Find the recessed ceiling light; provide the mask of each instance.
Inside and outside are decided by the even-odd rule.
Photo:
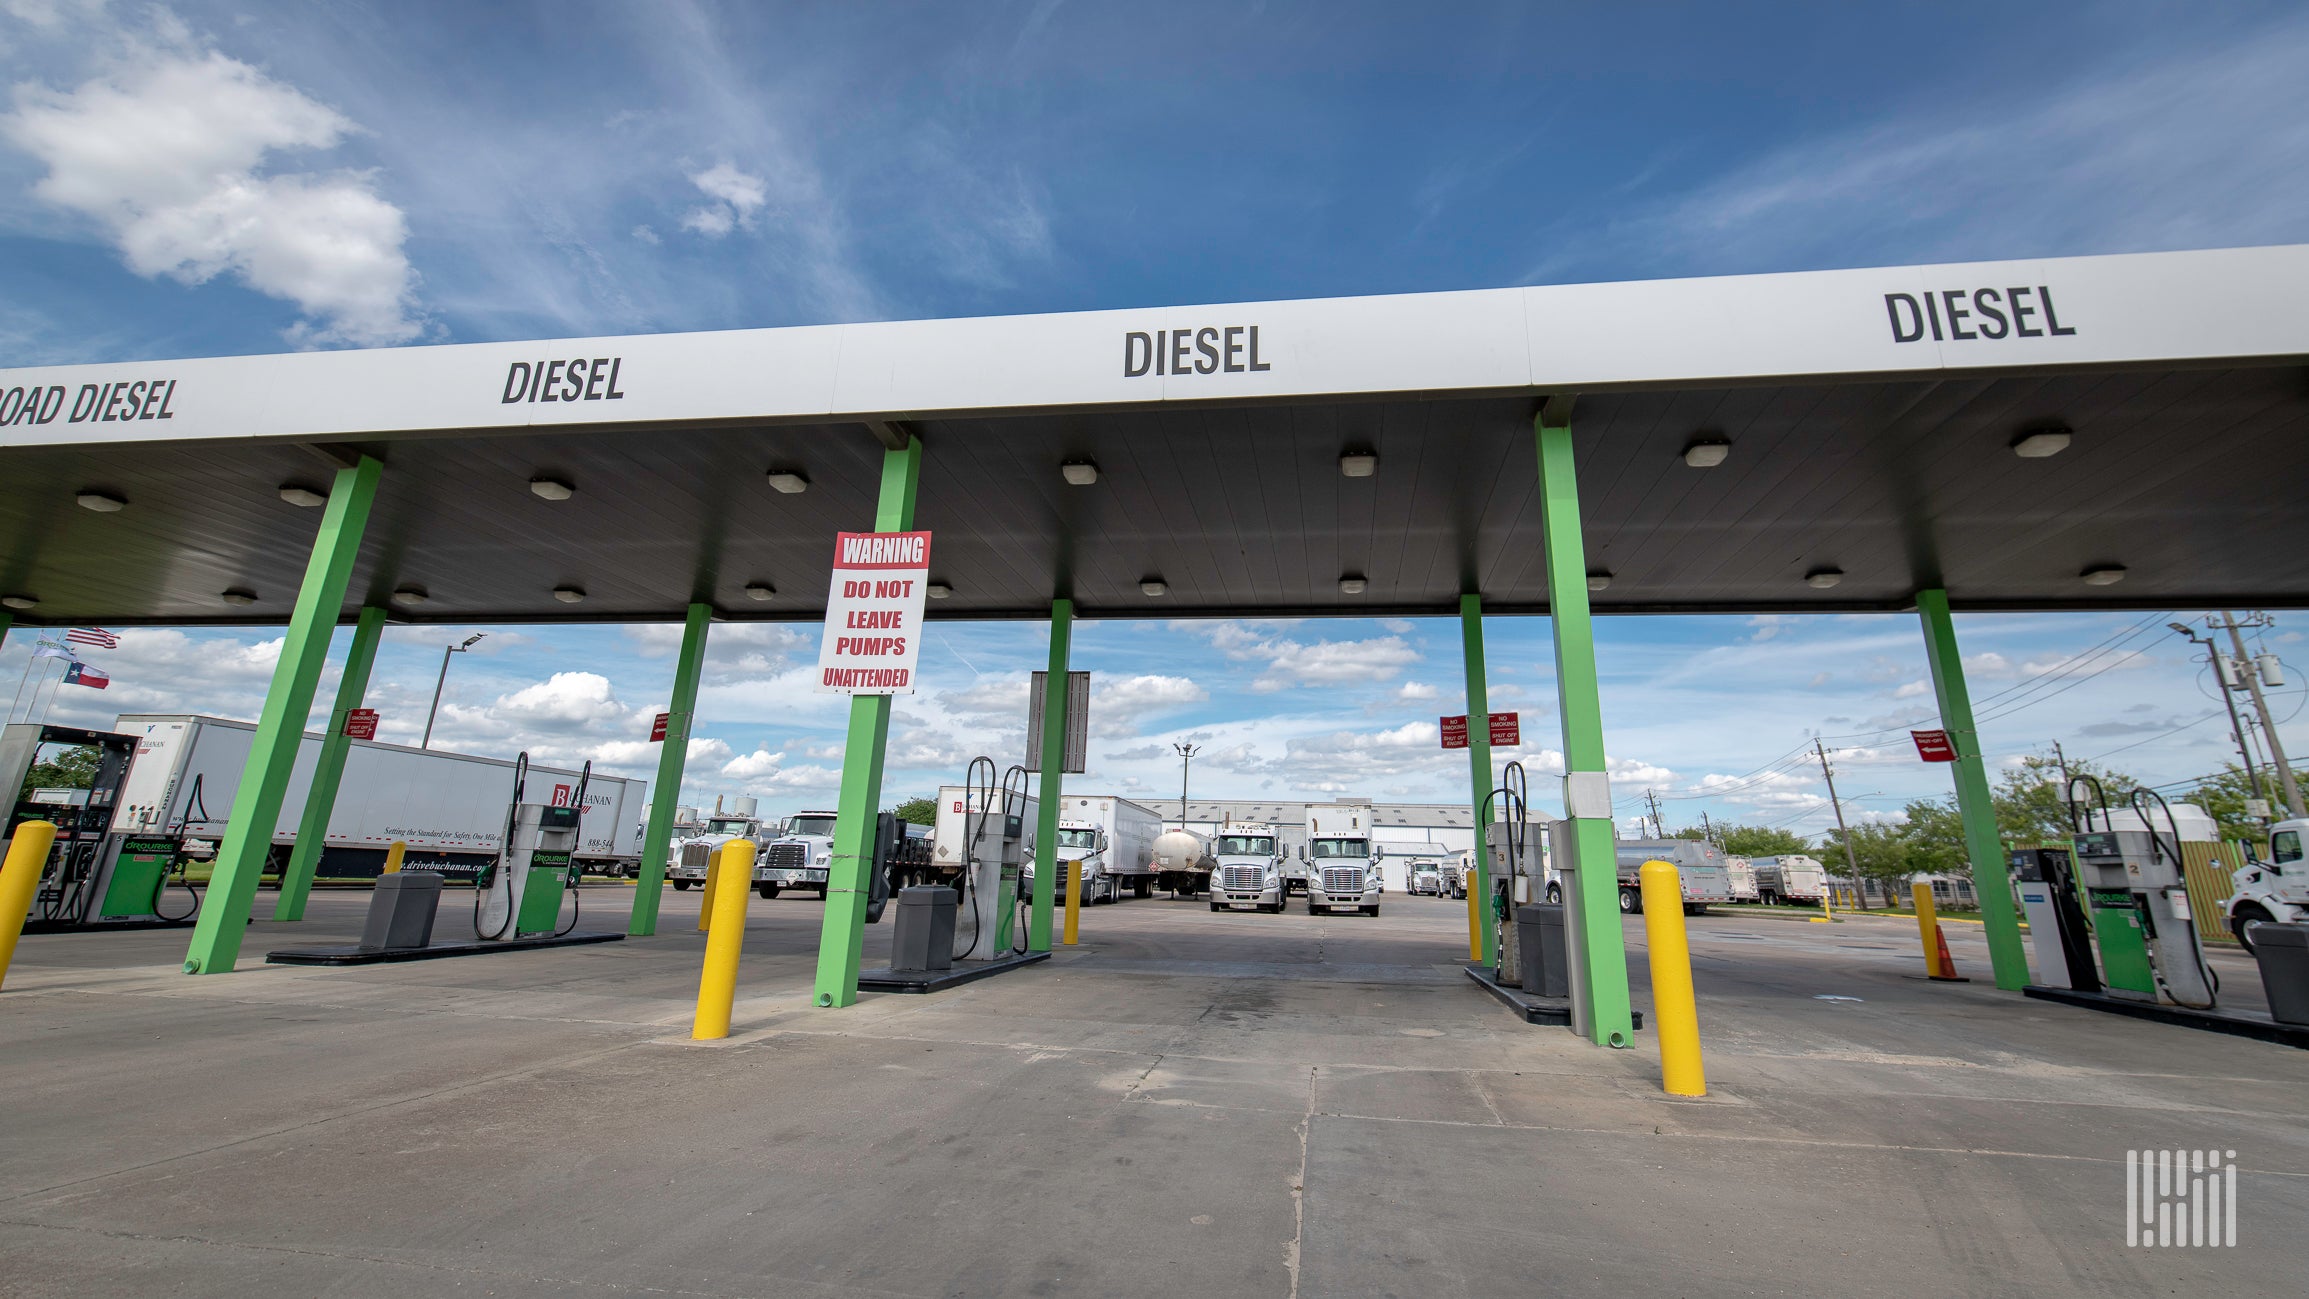
[[[1096,483],[1099,476],[1098,466],[1094,462],[1085,460],[1062,463],[1061,469],[1065,482],[1077,486],[1088,486]]]
[[[94,512],[106,513],[117,512],[123,509],[128,502],[123,498],[108,492],[96,490],[85,490],[77,494],[76,500],[80,506]]]
[[[1141,581],[1139,585],[1142,594],[1151,597],[1160,597],[1167,593],[1167,584],[1159,578],[1149,578]]]
[[[1350,451],[1342,454],[1339,459],[1339,467],[1343,476],[1351,478],[1366,478],[1375,475],[1377,456],[1373,451]]]
[[[556,600],[564,603],[573,604],[581,602],[586,598],[586,593],[583,588],[574,586],[559,586],[553,589],[552,594]]]
[[[426,589],[416,586],[403,586],[393,591],[391,597],[393,602],[412,606],[426,604],[431,597]]]
[[[286,484],[279,488],[278,495],[285,503],[304,508],[311,508],[325,505],[328,497],[323,493],[295,484]]]
[[[1607,571],[1598,570],[1588,574],[1586,579],[1587,589],[1591,592],[1599,592],[1608,588],[1611,584],[1613,575]]]
[[[570,499],[574,493],[572,485],[559,480],[548,478],[532,479],[529,485],[533,494],[546,501],[564,501]]]
[[[220,599],[227,604],[237,606],[253,605],[258,599],[257,594],[241,588],[232,588],[220,593]]]
[[[1804,579],[1810,587],[1817,589],[1828,589],[1837,586],[1844,576],[1841,570],[1833,568],[1824,568],[1810,571]]]
[[[40,602],[37,597],[26,595],[14,594],[0,597],[0,604],[12,609],[24,610],[37,607]]]
[[[2127,574],[2127,570],[2124,566],[2111,565],[2091,568],[2080,574],[2081,580],[2090,586],[2108,586],[2123,581]]]
[[[2050,429],[2028,433],[2012,443],[2010,449],[2017,456],[2024,458],[2047,458],[2058,454],[2071,446],[2072,434],[2068,429]]]
[[[1687,466],[1698,468],[1709,468],[1721,465],[1728,456],[1729,443],[1721,438],[1702,437],[1693,441],[1682,452],[1682,459]]]
[[[766,583],[752,583],[743,588],[743,593],[750,599],[757,601],[767,601],[773,598],[775,594],[774,587]]]
[[[776,491],[783,494],[799,494],[805,491],[808,485],[807,477],[797,471],[785,470],[774,470],[767,473],[767,483]]]
[[[926,595],[931,599],[947,599],[952,593],[952,588],[945,583],[933,582],[926,585]]]
[[[1360,595],[1366,590],[1366,581],[1364,577],[1353,575],[1343,575],[1339,581],[1339,589],[1342,594],[1349,595]]]

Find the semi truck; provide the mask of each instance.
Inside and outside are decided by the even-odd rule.
[[[760,851],[755,874],[757,892],[765,899],[775,899],[786,889],[813,890],[821,901],[827,896],[828,874],[837,817],[834,811],[802,811],[782,822]]]
[[[731,801],[726,811],[717,795],[716,807],[696,832],[671,844],[668,877],[677,891],[703,886],[713,850],[739,838],[752,841],[757,849],[756,886],[764,880],[764,856],[762,849],[771,835],[758,814],[758,802],[752,797],[739,797]]]
[[[1639,868],[1648,861],[1663,860],[1676,866],[1680,875],[1683,911],[1688,915],[1702,913],[1707,905],[1728,903],[1730,896],[1722,851],[1713,844],[1685,839],[1621,840],[1615,844],[1620,911],[1629,915],[1642,912]],[[1551,901],[1556,893],[1551,886]]]
[[[1442,896],[1444,864],[1453,858],[1452,850],[1441,844],[1430,842],[1390,842],[1386,843],[1383,871],[1383,890],[1389,884],[1397,885],[1407,895]]]
[[[380,874],[391,843],[405,844],[404,867],[468,878],[497,860],[514,786],[514,760],[352,740],[315,873],[321,878],[371,878]],[[191,844],[221,842],[254,739],[253,723],[198,715],[123,714],[114,729],[138,740],[113,824],[114,832],[180,834]],[[589,874],[636,874],[641,852],[640,816],[647,805],[646,782],[594,772],[586,783],[575,861]],[[272,838],[270,871],[284,867],[297,838],[323,736],[311,731],[303,734]],[[528,776],[529,795],[563,807],[578,795],[580,772],[531,764]]]
[[[1816,859],[1800,854],[1753,858],[1751,862],[1760,899],[1766,904],[1818,905],[1828,894],[1829,880],[1827,869]]]
[[[1319,915],[1350,908],[1370,917],[1380,915],[1382,848],[1371,838],[1371,810],[1368,804],[1307,804],[1307,843],[1304,848],[1310,913]]]
[[[1274,826],[1256,823],[1230,823],[1224,827],[1210,847],[1215,866],[1211,876],[1211,910],[1216,911],[1242,907],[1266,913],[1282,913],[1289,897],[1283,868],[1289,856]]]
[[[1110,795],[1063,795],[1060,801],[1059,830],[1053,856],[1058,863],[1082,862],[1078,885],[1082,904],[1117,901],[1126,888],[1141,898],[1149,895],[1157,883],[1171,888],[1170,881],[1156,863],[1155,845],[1163,830],[1159,813],[1127,799]],[[1030,853],[1023,867],[1023,885],[1031,894],[1036,862]],[[1063,902],[1063,872],[1060,889],[1054,894]]]

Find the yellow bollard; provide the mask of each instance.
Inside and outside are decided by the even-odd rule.
[[[1081,863],[1078,859],[1065,862],[1065,908],[1062,941],[1062,945],[1076,945],[1078,941],[1081,880],[1080,882]]]
[[[1957,971],[1940,967],[1940,952],[1943,948],[1940,933],[1940,910],[1933,906],[1933,887],[1920,879],[1907,887],[1907,892],[1916,902],[1916,936],[1923,940],[1923,973],[1930,978],[1948,978]]]
[[[717,1040],[729,1036],[738,966],[744,936],[746,907],[756,848],[750,840],[737,839],[726,844],[708,870],[708,893],[715,899],[693,1028],[693,1040]],[[730,887],[715,890],[711,882],[726,871],[733,877]]]
[[[405,841],[395,841],[389,845],[384,866],[381,873],[389,875],[401,871],[407,846]]]
[[[708,932],[713,911],[720,874],[719,866],[725,844],[712,850],[709,856],[697,924],[698,933]]]
[[[1654,1028],[1660,1044],[1664,1090],[1671,1095],[1702,1097],[1706,1092],[1679,872],[1673,864],[1654,860],[1641,865],[1639,876],[1652,983]]]
[[[1471,865],[1463,879],[1463,889],[1467,901],[1470,959],[1479,964],[1485,960],[1479,909],[1480,902],[1474,884],[1473,870]]]
[[[34,820],[22,823],[15,828],[4,863],[0,863],[0,984],[4,981],[50,854],[57,828],[52,822]]]

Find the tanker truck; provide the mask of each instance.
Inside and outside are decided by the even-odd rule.
[[[1208,837],[1198,832],[1180,829],[1166,831],[1155,840],[1152,847],[1154,878],[1177,895],[1190,898],[1210,887],[1211,873],[1216,864]]]

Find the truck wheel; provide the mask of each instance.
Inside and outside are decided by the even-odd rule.
[[[778,897],[782,887],[776,883],[764,882],[757,886],[758,893],[765,900],[772,900]]]
[[[687,891],[690,887],[690,881],[682,879],[677,879],[673,881],[673,887],[678,891]]]
[[[1619,904],[1622,914],[1640,914],[1642,910],[1640,894],[1637,890],[1623,886],[1619,891]]]
[[[1560,884],[1551,883],[1547,886],[1546,895],[1547,904],[1561,904],[1562,898]]]
[[[1376,904],[1363,905],[1360,909],[1361,913],[1367,916],[1374,917],[1380,915],[1380,906]]]
[[[2247,934],[2248,925],[2257,922],[2268,923],[2273,921],[2273,917],[2260,903],[2247,901],[2238,905],[2229,917],[2229,928],[2248,955],[2255,954],[2253,945]]]

